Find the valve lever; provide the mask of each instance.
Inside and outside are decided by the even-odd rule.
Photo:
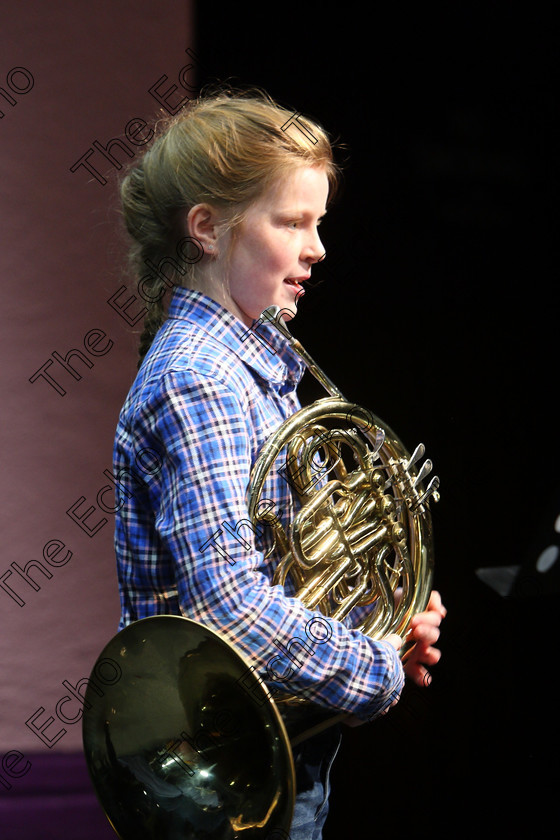
[[[422,466],[418,473],[413,485],[416,488],[417,485],[427,477],[433,468],[433,464],[431,460],[427,459]]]
[[[412,465],[422,457],[425,453],[425,446],[423,443],[419,443],[413,452],[410,459],[407,464],[405,469],[408,471]]]
[[[438,491],[440,483],[440,480],[438,476],[434,476],[431,480],[426,490],[415,505],[415,508],[421,505],[431,496],[433,496],[435,502],[439,501],[439,495]]]

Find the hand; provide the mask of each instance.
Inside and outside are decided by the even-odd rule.
[[[440,594],[436,591],[432,591],[426,610],[412,617],[406,638],[406,642],[414,642],[413,647],[403,656],[403,665],[405,674],[419,686],[428,686],[431,681],[431,676],[425,665],[435,665],[441,657],[441,651],[433,646],[439,638],[440,632],[440,625],[447,612],[441,601]]]

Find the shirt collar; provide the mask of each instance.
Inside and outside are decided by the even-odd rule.
[[[174,320],[185,320],[196,325],[234,353],[261,378],[283,396],[297,387],[305,369],[305,364],[293,350],[287,339],[283,336],[270,324],[257,321],[249,327],[216,301],[200,292],[182,287],[176,287],[170,303],[167,318]]]

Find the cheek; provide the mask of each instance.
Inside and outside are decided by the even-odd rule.
[[[267,287],[275,284],[286,276],[293,270],[294,248],[294,238],[289,232],[271,225],[268,220],[254,219],[246,220],[233,247],[231,266],[232,270],[231,279],[236,286],[241,282],[244,288]]]
[[[268,269],[272,272],[276,272],[284,276],[287,265],[291,263],[292,256],[289,245],[289,241],[286,242],[281,236],[269,237],[263,245],[261,252],[266,262]]]

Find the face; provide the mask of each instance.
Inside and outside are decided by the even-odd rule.
[[[325,252],[318,234],[318,226],[326,211],[329,184],[325,169],[311,166],[295,169],[272,186],[250,207],[242,224],[235,230],[229,253],[223,257],[227,292],[222,303],[249,327],[267,306],[276,305],[295,314],[297,301],[304,292],[302,284],[311,275],[311,267],[323,257]],[[285,311],[282,316],[288,321],[291,316]],[[219,244],[220,252],[228,250]]]

